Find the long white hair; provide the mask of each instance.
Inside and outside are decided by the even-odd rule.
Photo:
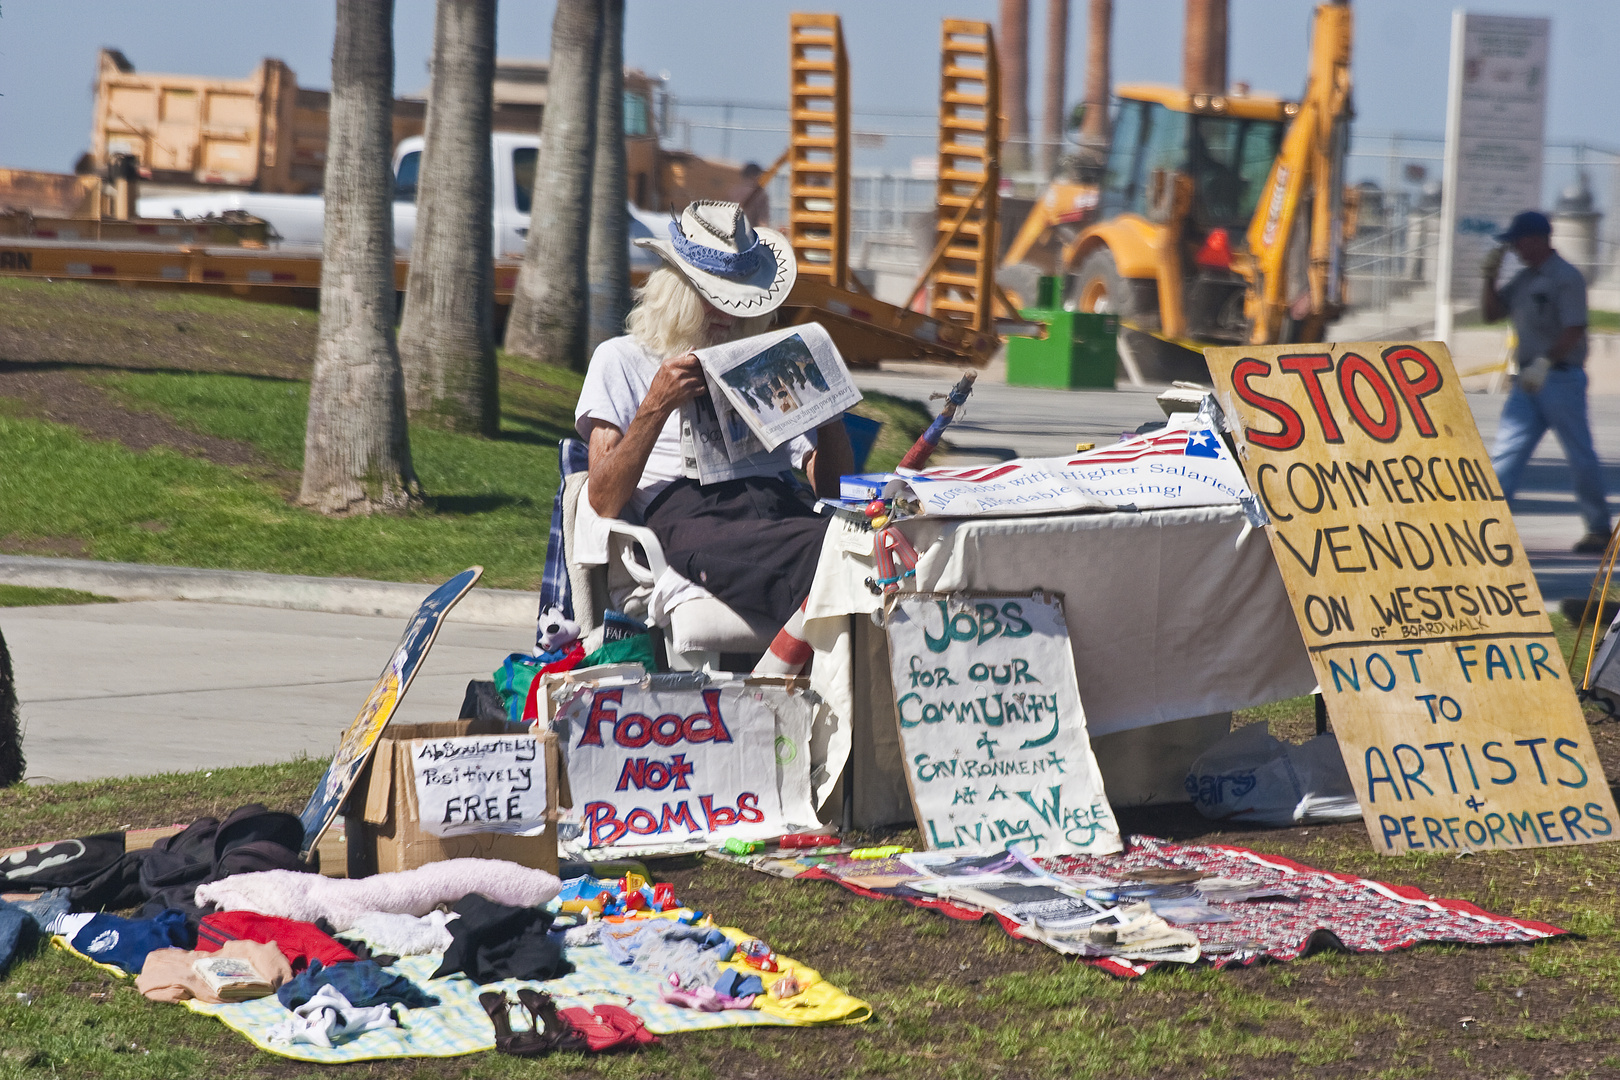
[[[627,319],[627,328],[630,334],[645,351],[660,362],[708,346],[764,332],[772,321],[773,315],[737,318],[730,331],[717,338],[711,336],[708,310],[701,296],[682,274],[667,266],[660,266],[651,272],[644,286],[637,291],[635,304]]]

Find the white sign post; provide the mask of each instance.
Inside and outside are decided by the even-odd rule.
[[[1064,616],[1056,597],[976,596],[962,600],[926,594],[897,599],[886,622],[902,753],[919,829],[929,849],[973,854],[1000,851],[1015,843],[1028,855],[1108,854],[1123,848],[1091,748]]]
[[[1436,338],[1450,343],[1455,305],[1473,305],[1481,290],[1479,267],[1485,255],[1518,212],[1540,206],[1550,19],[1472,14],[1459,9],[1453,12],[1447,121],[1436,281]]]

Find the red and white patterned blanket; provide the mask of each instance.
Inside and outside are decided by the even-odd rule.
[[[1121,880],[1128,872],[1160,867],[1198,871],[1206,876],[1250,879],[1289,893],[1288,900],[1256,900],[1216,905],[1235,918],[1229,922],[1193,924],[1181,927],[1198,935],[1205,948],[1205,961],[1216,967],[1252,964],[1262,959],[1294,960],[1317,947],[1339,946],[1354,952],[1388,952],[1428,942],[1486,945],[1530,942],[1568,933],[1552,925],[1490,913],[1466,901],[1434,898],[1415,888],[1320,870],[1282,857],[1225,845],[1183,845],[1135,835],[1122,855],[1037,858],[1037,862],[1055,875],[1090,875]],[[959,919],[980,919],[987,913],[962,904],[905,894],[911,890],[867,890],[844,882],[835,874],[821,869],[802,876],[838,881],[862,895],[897,897]],[[1100,956],[1083,961],[1121,977],[1134,977],[1160,965]],[[1016,923],[998,915],[998,919],[1012,936],[1022,936]]]

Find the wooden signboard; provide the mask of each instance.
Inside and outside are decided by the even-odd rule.
[[[1271,518],[1267,530],[1375,848],[1389,854],[1548,846],[1616,839],[1616,810],[1521,542],[1445,346],[1433,341],[1215,348],[1205,353],[1248,480]]]
[[[1107,854],[1122,850],[1120,835],[1091,749],[1067,629],[1059,598],[1051,595],[967,596],[916,594],[897,597],[886,619],[900,741],[916,820],[928,849],[974,854],[996,852],[1018,843],[1028,855]]]

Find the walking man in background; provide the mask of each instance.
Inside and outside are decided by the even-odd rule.
[[[1510,316],[1517,337],[1516,360],[1519,371],[1501,417],[1491,461],[1505,496],[1512,500],[1530,458],[1549,426],[1556,433],[1574,475],[1575,494],[1587,531],[1573,549],[1576,553],[1601,553],[1606,550],[1611,524],[1602,475],[1589,428],[1585,363],[1587,352],[1587,293],[1582,273],[1550,247],[1550,220],[1538,211],[1525,211],[1514,217],[1508,230],[1496,238],[1502,245],[1484,260],[1482,307],[1487,323]],[[1525,266],[1500,290],[1495,283],[1506,247],[1510,245]]]

